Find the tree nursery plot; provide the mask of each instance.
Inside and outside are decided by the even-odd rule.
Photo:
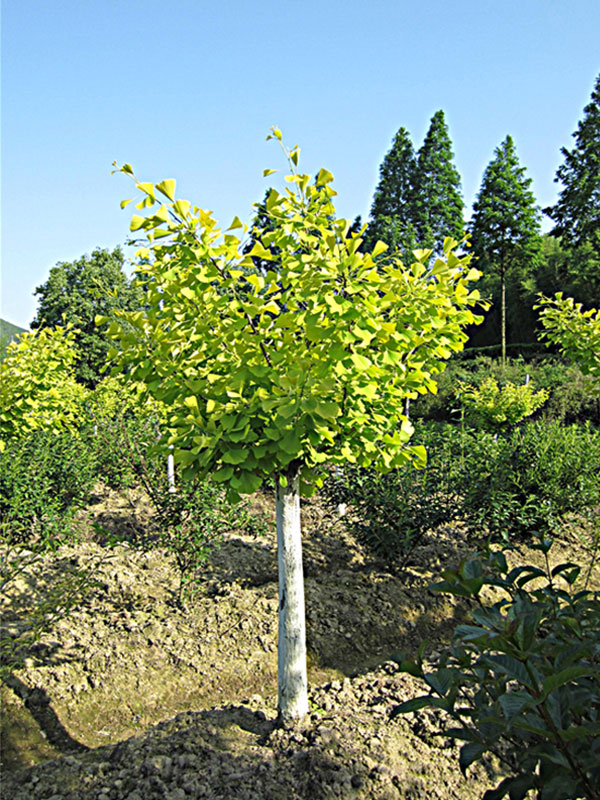
[[[95,584],[83,602],[67,618],[56,620],[31,651],[24,664],[3,687],[3,778],[5,797],[77,798],[194,797],[390,797],[478,798],[503,775],[494,759],[470,768],[467,781],[460,775],[457,746],[444,736],[436,736],[442,712],[426,710],[390,721],[390,713],[400,703],[423,693],[416,680],[398,669],[399,653],[415,656],[421,643],[426,641],[425,659],[435,659],[466,612],[465,602],[427,591],[443,566],[456,563],[473,549],[460,525],[443,526],[424,540],[400,574],[358,542],[334,513],[334,506],[317,497],[305,502],[304,517],[310,717],[306,727],[277,727],[277,666],[276,647],[277,565],[274,530],[262,535],[244,532],[226,535],[207,566],[200,590],[184,610],[177,603],[177,571],[171,557],[158,547],[141,551],[121,543],[107,553],[97,533],[45,557],[42,564],[23,573],[5,600],[4,624],[18,626],[27,605],[68,566],[94,564]],[[90,506],[81,522],[89,532],[122,527],[128,517],[131,531],[149,522],[148,500],[133,493],[134,509],[124,494],[107,491]],[[567,531],[555,546],[554,562],[587,558],[580,538]],[[517,562],[540,556],[523,546],[510,557]],[[269,499],[260,493],[253,498],[253,511],[270,507]],[[592,586],[600,586],[598,566],[593,567]]]
[[[298,174],[299,148],[283,148],[289,165],[285,191],[268,190],[251,228],[236,219],[223,233],[210,213],[175,197],[175,181],[140,182],[128,163],[121,167],[141,196],[130,227],[141,239],[133,291],[140,304],[117,306],[96,317],[113,371],[78,377],[80,330],[71,324],[22,334],[0,366],[0,608],[3,795],[12,800],[184,800],[190,798],[459,798],[463,800],[598,800],[600,780],[600,472],[600,436],[593,406],[553,386],[553,375],[570,384],[565,365],[538,369],[539,387],[503,356],[500,372],[483,359],[478,372],[453,365],[436,413],[426,405],[450,359],[461,352],[485,305],[472,285],[479,277],[459,242],[443,236],[444,220],[420,216],[432,248],[404,256],[378,241],[365,250],[366,229],[335,217],[331,173]],[[560,295],[538,299],[544,337],[579,367],[579,391],[596,398],[598,387],[598,313]],[[441,111],[432,121],[431,153],[442,146],[450,167],[451,147]],[[425,148],[415,163],[423,181],[434,168]]]

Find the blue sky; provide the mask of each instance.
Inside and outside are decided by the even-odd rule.
[[[591,0],[423,0],[418,3],[401,0],[279,0],[212,0],[2,0],[2,317],[26,327],[35,314],[34,288],[45,281],[53,264],[74,259],[99,247],[113,248],[127,239],[131,206],[121,212],[118,201],[131,196],[131,187],[123,175],[110,176],[112,161],[132,163],[141,180],[178,179],[178,195],[214,212],[225,225],[236,215],[248,220],[253,202],[261,199],[266,185],[262,169],[285,167],[274,142],[264,141],[271,124],[280,126],[288,145],[300,144],[302,169],[312,174],[324,166],[335,174],[339,216],[368,215],[381,161],[400,125],[408,128],[418,148],[436,109],[445,111],[468,210],[495,148],[511,133],[541,207],[554,202],[558,188],[553,179],[561,159],[560,146],[569,146],[600,69],[600,2]]]

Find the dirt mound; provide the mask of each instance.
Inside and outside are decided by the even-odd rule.
[[[424,637],[431,640],[430,652],[443,646],[464,610],[426,590],[440,562],[454,563],[468,547],[459,529],[442,529],[420,548],[412,565],[399,577],[368,556],[341,525],[314,501],[303,508],[311,716],[306,729],[276,729],[276,694],[277,574],[275,538],[227,537],[212,559],[199,592],[185,611],[176,606],[178,577],[171,558],[162,550],[140,551],[122,544],[112,550],[92,541],[61,549],[32,573],[24,573],[12,588],[4,623],[18,630],[26,607],[37,600],[67,567],[88,567],[97,581],[83,604],[46,634],[3,691],[3,798],[134,800],[201,798],[478,798],[489,781],[484,769],[478,766],[465,782],[458,769],[457,748],[448,740],[434,736],[436,718],[430,711],[389,722],[389,712],[399,702],[422,692],[417,683],[387,660],[399,651],[414,653]]]

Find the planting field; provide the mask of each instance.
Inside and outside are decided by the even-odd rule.
[[[398,653],[413,654],[426,639],[425,659],[435,659],[466,612],[466,603],[427,591],[442,565],[456,564],[471,548],[460,524],[444,525],[425,537],[402,572],[396,573],[357,542],[344,522],[335,517],[335,508],[317,497],[303,505],[310,718],[305,727],[277,728],[277,566],[273,528],[263,535],[228,534],[213,556],[195,598],[182,609],[177,604],[178,576],[171,557],[163,549],[103,546],[100,532],[139,531],[148,523],[149,507],[142,493],[120,493],[98,489],[92,505],[80,516],[81,542],[64,547],[15,580],[2,610],[6,626],[18,629],[27,606],[42,599],[62,571],[77,565],[90,569],[96,581],[85,600],[71,614],[53,625],[2,689],[4,708],[2,720],[3,798],[73,799],[228,798],[478,798],[502,776],[494,758],[471,767],[465,780],[458,769],[458,745],[438,732],[441,711],[423,710],[390,720],[390,712],[398,703],[423,693],[420,682],[398,670]],[[553,562],[590,559],[579,537],[567,531],[551,551]],[[255,494],[251,510],[269,514],[271,496]],[[540,554],[522,547],[509,555],[512,560],[540,561]],[[590,582],[600,587],[600,571],[594,567]]]

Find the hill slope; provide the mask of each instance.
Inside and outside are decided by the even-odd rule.
[[[21,333],[25,332],[25,329],[11,323],[3,319],[0,319],[0,361],[4,358],[8,344]]]

